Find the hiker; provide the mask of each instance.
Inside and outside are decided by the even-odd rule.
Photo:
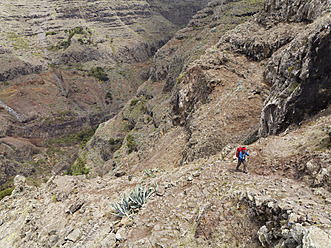
[[[244,173],[248,173],[247,170],[247,165],[245,160],[246,156],[250,156],[249,155],[247,152],[245,147],[239,148],[237,150],[238,163],[235,171],[239,171],[239,168],[241,164],[242,162],[244,166]]]

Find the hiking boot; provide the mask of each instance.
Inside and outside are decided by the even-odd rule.
[[[248,171],[246,170],[243,172],[246,174],[248,174]]]

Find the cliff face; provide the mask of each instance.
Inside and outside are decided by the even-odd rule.
[[[331,33],[330,4],[326,1],[308,1],[302,4],[296,13],[290,11],[292,6],[296,5],[297,1],[287,1],[281,6],[272,6],[272,8],[265,8],[265,14],[261,15],[259,22],[263,25],[270,25],[265,17],[274,7],[277,13],[282,13],[283,18],[278,21],[286,20],[288,25],[284,31],[288,33],[290,28],[292,30],[301,25],[299,21],[308,23],[304,27],[300,28],[298,33],[281,49],[273,54],[266,65],[265,76],[266,83],[272,86],[270,94],[263,107],[261,119],[261,126],[259,131],[262,136],[278,133],[285,130],[289,125],[293,123],[297,124],[306,118],[315,114],[319,111],[326,108],[330,104],[331,90],[330,82],[331,52],[331,46],[330,42]],[[277,24],[272,28],[277,28]]]
[[[186,26],[191,19],[193,15],[207,5],[211,0],[202,0],[198,1],[184,0],[180,1],[174,0],[158,1],[160,0],[147,0],[151,7],[153,9],[175,25],[182,28]]]

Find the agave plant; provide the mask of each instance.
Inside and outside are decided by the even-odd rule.
[[[122,198],[119,198],[120,202],[115,202],[114,204],[110,204],[117,213],[116,216],[122,217],[129,216],[130,212],[130,203],[128,199],[127,199],[125,194],[124,193]]]
[[[143,206],[151,195],[155,192],[155,188],[154,188],[149,185],[146,187],[144,186],[140,187],[137,185],[135,189],[129,194],[129,198],[131,206],[133,209],[139,208]]]
[[[150,196],[154,193],[157,186],[157,184],[153,187],[149,185],[140,187],[138,184],[135,189],[134,188],[132,192],[129,193],[128,199],[124,193],[122,199],[120,196],[119,200],[121,201],[110,204],[117,213],[116,216],[122,217],[129,216],[135,208],[136,209],[141,208],[147,201]]]

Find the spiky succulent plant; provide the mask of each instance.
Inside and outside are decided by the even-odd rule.
[[[133,211],[134,210],[141,208],[147,201],[150,196],[155,192],[157,185],[156,183],[154,187],[153,187],[149,185],[145,186],[141,186],[137,185],[133,190],[134,191],[130,192],[128,197],[128,199],[124,193],[123,196],[119,198],[119,202],[116,202],[112,204],[111,205],[116,212],[117,212],[115,215],[122,218],[122,217],[129,216]]]

